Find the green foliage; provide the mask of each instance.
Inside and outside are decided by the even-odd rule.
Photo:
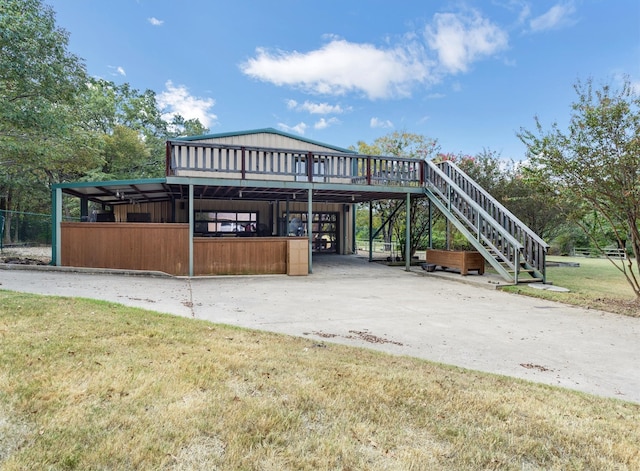
[[[620,248],[629,243],[636,262],[635,267],[631,258],[617,265],[640,299],[640,271],[637,264],[640,259],[640,96],[627,79],[617,91],[608,84],[594,90],[592,81],[576,82],[575,89],[579,99],[572,105],[572,115],[568,130],[562,130],[555,124],[546,132],[536,118],[536,132],[522,130],[519,135],[521,139],[527,146],[532,165],[531,174],[539,181],[544,181],[555,190],[549,195],[569,203],[568,217],[580,225],[595,246],[600,246],[603,240],[612,238]],[[591,225],[587,215],[593,213],[598,214]]]
[[[55,133],[58,127],[55,117],[56,105],[72,103],[78,89],[82,88],[85,80],[84,66],[79,58],[67,51],[68,37],[67,32],[56,27],[54,13],[51,7],[45,6],[38,0],[3,0],[0,7],[0,136],[18,139],[27,136]]]
[[[369,155],[382,155],[408,158],[423,159],[432,158],[437,152],[439,148],[437,140],[428,138],[422,135],[400,131],[395,131],[387,135],[377,138],[371,145],[359,140],[357,150],[360,154]],[[405,241],[406,214],[405,209],[398,209],[404,202],[395,200],[393,201],[378,201],[373,203],[373,210],[376,216],[380,219],[382,227],[378,226],[385,242],[390,242],[393,235],[399,240]],[[411,202],[411,235],[410,252],[412,256],[419,246],[423,245],[429,225],[428,216],[424,202],[414,198]]]
[[[39,0],[2,0],[0,8],[0,209],[39,212],[48,212],[50,207],[50,185],[66,181],[162,177],[165,165],[165,140],[183,133],[204,134],[209,131],[196,119],[175,118],[169,123],[163,117],[152,90],[139,91],[126,84],[118,85],[112,82],[87,76],[81,59],[68,51],[68,33],[56,26],[54,10]],[[11,219],[6,220],[5,242],[9,242]],[[70,212],[75,208],[64,208]]]
[[[77,129],[75,122],[77,111],[77,93],[85,88],[86,76],[82,60],[67,51],[68,33],[56,26],[53,10],[38,0],[6,0],[0,3],[0,156],[0,209],[10,210],[37,211],[50,207],[49,184],[62,180],[68,175],[76,175],[88,165],[94,165],[96,155],[91,149],[90,137]],[[10,242],[12,221],[8,219],[5,234],[5,242]]]
[[[207,134],[210,131],[196,118],[184,120],[186,119],[178,114],[173,116],[172,120],[169,127],[170,131],[167,133],[167,137],[190,136],[199,136]]]

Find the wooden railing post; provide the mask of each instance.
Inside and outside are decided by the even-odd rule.
[[[241,147],[241,179],[244,180],[246,179],[246,173],[245,154],[245,146]]]
[[[170,170],[171,172],[171,145],[170,141],[166,141],[165,162],[165,176],[169,176],[171,175]]]
[[[367,156],[366,161],[366,166],[367,164],[366,171],[366,177],[367,185],[371,185],[371,156]]]
[[[308,182],[311,183],[313,182],[313,166],[314,162],[313,159],[313,155],[311,151],[309,151],[307,155],[307,166]]]

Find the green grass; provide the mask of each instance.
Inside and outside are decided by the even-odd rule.
[[[568,288],[571,292],[565,293],[535,289],[524,285],[505,287],[504,290],[521,294],[538,297],[589,308],[599,309],[611,312],[640,317],[640,304],[636,303],[634,293],[623,274],[613,266],[609,260],[596,258],[574,257],[548,257],[549,262],[579,263],[580,267],[563,266],[547,268],[547,280],[557,286]]]
[[[116,304],[78,299],[47,297],[0,291],[0,466],[3,470],[48,469],[276,470],[427,470],[526,469],[623,470],[640,469],[640,405],[402,357],[298,338],[235,328],[128,308]]]

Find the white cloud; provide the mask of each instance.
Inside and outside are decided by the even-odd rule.
[[[573,2],[558,3],[552,7],[544,14],[532,19],[529,24],[532,31],[536,32],[554,29],[558,29],[562,27],[571,25],[575,23],[573,16],[576,10]]]
[[[126,76],[126,72],[124,68],[121,66],[113,66],[109,65],[108,68],[114,71],[109,73],[113,76]]]
[[[288,110],[289,109],[295,109],[298,107],[298,103],[296,100],[290,99],[286,101]]]
[[[324,129],[330,126],[335,124],[339,124],[340,122],[337,118],[333,117],[328,119],[322,118],[314,124],[314,128],[317,129]]]
[[[317,49],[306,52],[292,51],[272,51],[258,47],[254,56],[239,65],[241,71],[247,76],[279,86],[295,87],[309,93],[340,96],[352,93],[362,95],[371,100],[404,97],[410,96],[413,88],[417,86],[427,86],[441,81],[444,75],[466,72],[472,63],[499,53],[508,47],[508,33],[473,9],[457,13],[438,13],[424,30],[421,37],[409,31],[395,46],[387,39],[384,46],[352,42],[330,35],[325,36],[327,43]],[[293,99],[286,102],[289,109],[317,114],[328,114],[348,111],[334,104],[305,102],[301,105]],[[525,4],[520,0],[513,0],[520,9],[522,19],[529,14]]]
[[[426,28],[425,36],[430,48],[437,52],[440,64],[444,70],[450,73],[466,72],[470,64],[484,57],[493,55],[507,48],[508,44],[508,34],[487,19],[482,17],[476,12],[456,14],[452,13],[439,13],[434,16],[433,24]]]
[[[287,108],[292,110],[301,111],[305,111],[311,114],[341,114],[350,109],[351,108],[347,108],[346,110],[339,105],[332,105],[328,103],[314,103],[309,101],[305,101],[304,103],[300,104],[295,100],[289,99],[291,100],[287,100]]]
[[[525,3],[521,5],[521,9],[519,14],[518,17],[518,22],[519,24],[523,24],[528,17],[529,17],[531,13],[531,9],[529,3]]]
[[[392,128],[394,127],[393,123],[389,120],[381,120],[376,117],[372,117],[370,121],[370,127],[373,128]]]
[[[283,123],[278,123],[278,127],[282,130],[286,132],[294,133],[302,135],[304,135],[305,132],[308,126],[303,122],[301,122],[293,126],[289,126]]]
[[[163,118],[170,120],[172,116],[178,114],[187,119],[192,119],[197,118],[207,129],[217,121],[217,116],[209,111],[215,105],[215,101],[211,98],[201,98],[190,95],[188,88],[183,85],[175,86],[171,80],[165,82],[165,90],[157,96],[158,104],[163,111]]]
[[[149,23],[154,26],[162,26],[164,22],[164,20],[160,20],[154,17],[147,18]]]
[[[291,86],[301,88],[309,92],[332,95],[343,95],[350,92],[362,93],[370,99],[375,99],[409,95],[411,85],[428,80],[428,62],[425,58],[421,47],[415,43],[405,44],[396,48],[382,49],[369,44],[357,44],[338,39],[333,39],[321,48],[307,53],[293,52],[270,52],[261,48],[257,49],[255,57],[240,65],[242,72],[251,77],[281,86]]]

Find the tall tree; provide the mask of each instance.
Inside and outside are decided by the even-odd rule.
[[[151,90],[140,91],[125,83],[119,85],[109,81],[91,78],[81,100],[85,105],[79,118],[85,130],[98,133],[101,137],[101,151],[102,163],[88,174],[89,179],[118,179],[163,177],[165,165],[165,140],[184,134],[197,135],[208,133],[208,129],[203,126],[198,119],[185,119],[181,116],[174,116],[169,123],[163,117],[158,105],[155,92]]]
[[[84,65],[78,57],[67,51],[68,41],[68,33],[56,26],[54,13],[51,7],[43,5],[40,0],[4,0],[0,5],[0,134],[2,138],[24,139],[31,137],[42,137],[56,132],[58,127],[54,119],[54,106],[73,102],[77,90],[85,85]]]
[[[519,137],[527,146],[532,165],[541,180],[555,182],[554,188],[559,197],[572,202],[575,209],[570,215],[580,224],[585,213],[596,211],[600,219],[608,223],[601,228],[611,231],[619,247],[629,246],[634,256],[627,256],[622,263],[610,258],[611,262],[623,273],[636,295],[636,301],[640,303],[640,271],[637,266],[640,261],[640,96],[627,78],[618,89],[608,84],[595,89],[591,79],[585,82],[578,81],[574,86],[578,99],[573,103],[571,118],[568,130],[564,132],[555,122],[549,131],[544,130],[540,122],[536,118],[536,131],[521,130]],[[585,232],[596,245],[600,244],[593,231],[585,228]]]
[[[557,235],[558,229],[565,218],[564,213],[568,209],[565,201],[557,200],[552,203],[549,199],[549,195],[552,191],[548,182],[529,178],[529,164],[503,159],[498,152],[485,149],[474,156],[459,154],[440,154],[438,158],[452,160],[466,173],[493,197],[542,238],[549,240]]]
[[[22,193],[26,191],[34,195],[41,194],[38,190],[42,185],[47,186],[60,167],[68,167],[72,156],[64,150],[75,138],[78,145],[78,136],[72,137],[73,122],[71,118],[75,107],[75,97],[78,90],[83,88],[86,80],[83,62],[67,50],[68,32],[56,27],[54,11],[39,0],[3,0],[0,4],[0,209],[10,210],[19,209],[16,205],[29,200]],[[10,227],[5,227],[5,238],[10,237]],[[7,218],[4,226],[10,226],[11,219]]]
[[[199,120],[198,118],[186,119],[177,113],[173,117],[168,127],[169,129],[166,137],[171,138],[181,136],[200,136],[209,133],[209,128],[205,127]]]
[[[358,142],[358,153],[366,155],[379,155],[421,159],[434,158],[439,148],[437,140],[429,138],[423,135],[401,131],[395,131],[384,136],[377,138],[371,145],[362,141]],[[394,234],[404,246],[406,217],[405,209],[400,208],[404,202],[394,201],[378,201],[373,204],[373,209],[380,218],[383,224],[382,231],[384,240],[389,243]],[[412,199],[411,204],[411,228],[410,252],[412,256],[423,241],[429,225],[428,214],[424,205],[424,199]],[[402,246],[401,251],[403,257],[405,252]]]

